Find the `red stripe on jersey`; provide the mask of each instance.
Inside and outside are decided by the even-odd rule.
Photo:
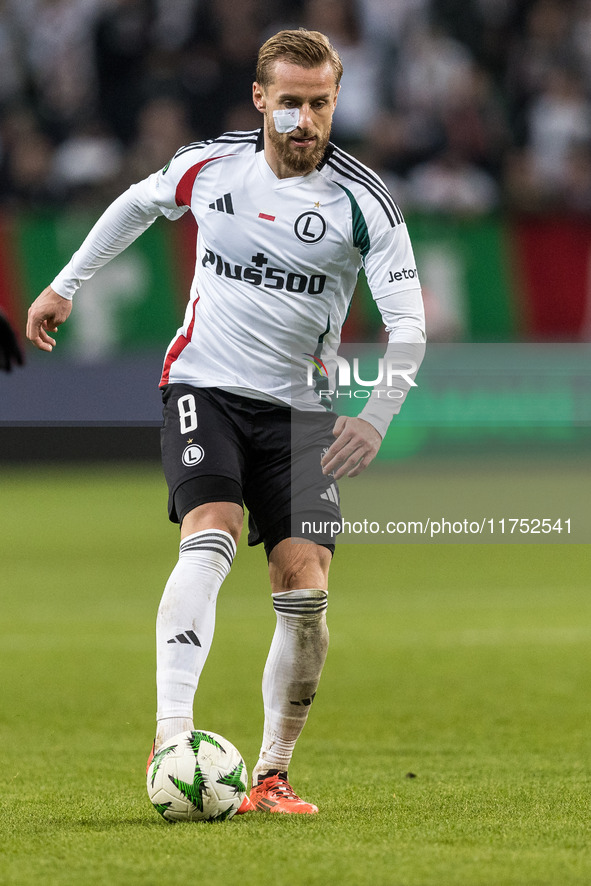
[[[175,199],[178,206],[190,206],[193,188],[198,175],[205,165],[214,160],[221,159],[225,156],[234,156],[230,155],[221,155],[207,159],[195,165],[185,172],[181,178],[176,188]],[[161,387],[168,384],[171,367],[191,340],[194,328],[196,308],[199,297],[197,295],[193,307],[193,315],[186,335],[182,334],[173,342],[166,356],[159,386]]]
[[[258,218],[271,221],[275,221],[275,216],[263,213],[259,213]]]
[[[166,356],[161,379],[159,385],[161,387],[169,383],[169,379],[170,371],[173,364],[179,357],[191,340],[195,323],[196,307],[200,297],[198,295],[194,301],[192,318],[187,331],[186,335],[182,334],[173,342]]]
[[[175,197],[176,202],[178,206],[190,206],[191,202],[192,193],[196,178],[204,166],[208,163],[218,159],[222,159],[225,156],[234,156],[232,154],[228,155],[221,155],[207,159],[199,163],[187,170],[181,178],[177,186]]]

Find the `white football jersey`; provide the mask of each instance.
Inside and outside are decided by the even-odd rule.
[[[317,169],[305,176],[277,179],[264,157],[262,131],[228,133],[213,141],[194,143],[180,149],[167,167],[132,187],[109,208],[76,255],[52,285],[60,294],[71,296],[80,282],[139,235],[159,214],[174,220],[190,210],[198,226],[195,273],[185,317],[165,356],[161,384],[181,382],[199,387],[219,387],[248,396],[290,404],[293,361],[304,366],[310,354],[322,357],[322,349],[337,347],[360,269],[364,265],[371,292],[381,310],[392,341],[424,341],[424,318],[418,277],[406,225],[400,211],[379,176],[331,143]]]

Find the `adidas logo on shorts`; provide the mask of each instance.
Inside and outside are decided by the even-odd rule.
[[[334,482],[330,487],[323,493],[319,496],[323,499],[329,501],[339,506],[339,495],[338,490]]]

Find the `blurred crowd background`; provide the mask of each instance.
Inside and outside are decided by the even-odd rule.
[[[406,213],[423,290],[429,342],[526,343],[526,349],[509,351],[517,362],[491,374],[491,350],[463,351],[462,377],[475,379],[474,397],[457,388],[446,394],[423,377],[414,447],[427,446],[423,429],[429,423],[445,452],[463,443],[469,409],[476,427],[484,414],[493,424],[491,442],[496,447],[502,428],[525,422],[522,443],[564,446],[575,437],[576,389],[587,391],[588,343],[591,339],[591,0],[0,0],[0,308],[22,338],[27,306],[68,260],[101,210],[132,183],[165,166],[180,146],[230,130],[258,128],[262,123],[250,97],[260,43],[281,28],[304,26],[326,32],[341,54],[345,69],[332,138],[381,174]],[[157,387],[163,351],[181,320],[194,267],[195,226],[188,217],[172,225],[155,225],[82,288],[52,359],[27,347],[25,369],[0,378],[0,423],[159,425],[161,407]],[[351,342],[375,342],[386,333],[362,273],[342,339]],[[31,442],[16,439],[14,457],[30,451]],[[405,434],[394,436],[395,446],[411,446]],[[566,350],[554,347],[558,343],[584,345]],[[564,424],[553,437],[556,415]]]
[[[343,58],[345,73],[333,130],[334,140],[382,173],[403,208],[479,214],[501,207],[535,211],[557,209],[578,213],[591,213],[591,0],[173,0],[0,0],[0,208],[58,208],[67,204],[98,205],[106,203],[128,185],[163,166],[180,145],[229,130],[257,128],[261,121],[250,100],[257,51],[262,41],[280,28],[304,25],[327,33]]]

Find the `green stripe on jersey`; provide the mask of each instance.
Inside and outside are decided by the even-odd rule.
[[[336,183],[347,195],[351,204],[352,212],[352,224],[354,243],[360,250],[362,257],[364,260],[370,248],[370,241],[368,229],[364,216],[353,194],[345,187],[341,183]]]

